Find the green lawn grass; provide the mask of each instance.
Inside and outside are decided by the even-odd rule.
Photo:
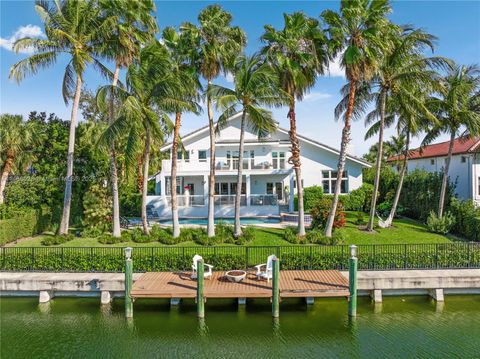
[[[346,212],[346,226],[340,230],[345,233],[345,240],[344,244],[397,244],[420,243],[446,243],[456,239],[456,238],[428,232],[426,228],[422,223],[409,219],[396,219],[392,228],[386,229],[376,228],[372,234],[361,229],[355,224],[356,218],[356,214],[352,212]],[[292,245],[283,239],[283,230],[275,228],[256,228],[256,234],[255,239],[248,245],[253,246],[269,246]],[[110,245],[105,245],[100,243],[94,238],[76,238],[71,241],[60,245],[66,247],[87,247],[108,246],[123,247],[127,246],[138,247],[165,246],[159,242],[143,243],[127,242]],[[20,240],[13,246],[24,247],[42,246],[41,242],[47,235],[39,235],[32,238]],[[185,242],[178,244],[181,246],[198,246],[193,242]],[[363,219],[367,220],[367,214],[365,214]]]

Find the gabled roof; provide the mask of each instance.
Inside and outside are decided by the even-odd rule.
[[[299,134],[297,134],[299,139],[316,147],[320,148],[338,155],[339,151],[334,148],[311,139]],[[209,126],[207,125],[189,133],[182,137],[182,141],[187,140],[192,137],[200,134],[204,132],[208,132]],[[372,165],[368,162],[358,157],[351,155],[347,155],[347,159],[358,163],[366,167],[371,167]],[[164,151],[171,148],[172,143],[170,142],[160,148],[160,151]],[[239,112],[229,118],[226,122],[229,122],[237,118],[242,114]],[[288,130],[281,127],[277,127],[277,130],[286,134],[290,133]]]
[[[450,141],[446,141],[440,143],[429,145],[412,150],[408,155],[408,159],[415,159],[426,158],[441,157],[448,156],[449,146]],[[472,153],[479,152],[480,148],[480,137],[469,137],[465,136],[454,139],[453,155],[466,154]],[[389,162],[400,160],[405,157],[401,155],[399,156],[393,156],[388,159]]]

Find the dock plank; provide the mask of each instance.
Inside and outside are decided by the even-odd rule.
[[[331,270],[322,271],[314,270],[306,271],[280,271],[280,297],[317,297],[348,296],[348,281],[339,271]],[[196,298],[196,280],[192,280],[190,272],[146,272],[134,283],[131,294],[135,298]],[[227,280],[224,272],[214,272],[211,278],[205,280],[204,292],[205,298],[270,298],[272,294],[272,282],[257,279],[254,272],[248,272],[246,277],[241,283],[233,283]]]

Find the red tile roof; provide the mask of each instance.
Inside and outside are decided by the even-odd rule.
[[[430,145],[415,149],[410,151],[408,158],[411,159],[438,157],[447,156],[449,148],[449,141],[439,143]],[[454,144],[453,154],[460,154],[471,153],[480,151],[480,137],[460,137],[455,139]],[[398,156],[393,156],[388,159],[389,162],[398,160],[403,159],[403,155]]]

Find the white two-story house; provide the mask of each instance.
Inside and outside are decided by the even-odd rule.
[[[452,158],[449,169],[449,177],[451,181],[456,183],[456,194],[458,198],[463,199],[472,200],[480,205],[480,137],[471,138],[467,137],[455,138]],[[422,169],[431,172],[442,172],[444,168],[448,154],[449,146],[449,141],[447,141],[426,146],[413,150],[409,154],[407,171],[412,171],[416,169]],[[396,156],[388,159],[391,164],[394,164],[404,156]]]
[[[292,167],[288,162],[290,155],[290,145],[288,130],[279,127],[267,138],[259,139],[247,126],[245,136],[241,209],[241,216],[277,216],[281,212],[294,211],[295,176]],[[210,163],[209,130],[208,125],[182,137],[183,150],[175,154],[178,160],[177,171],[177,194],[180,217],[206,217],[208,213],[208,184]],[[231,117],[216,138],[215,211],[216,218],[233,216],[239,158],[240,113]],[[334,189],[339,151],[335,149],[300,135],[303,187],[318,185],[323,187],[325,193],[332,193]],[[158,213],[159,218],[171,218],[170,191],[171,159],[164,159],[162,163],[162,170],[155,175],[156,187],[156,195],[148,197],[149,213]],[[348,156],[344,178],[342,182],[342,193],[347,193],[362,185],[362,169],[371,165],[355,156]],[[160,149],[164,152],[171,151],[171,142]]]

